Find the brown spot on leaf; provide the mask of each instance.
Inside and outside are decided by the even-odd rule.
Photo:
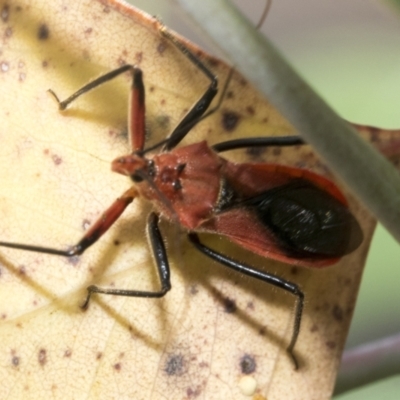
[[[47,361],[47,357],[46,350],[44,349],[40,349],[38,355],[38,361],[41,366],[43,366],[45,365]]]
[[[0,17],[1,15],[1,19],[5,24],[8,21],[9,17],[9,5],[7,4],[5,4],[1,10]]]
[[[53,161],[55,165],[60,165],[62,162],[62,158],[56,154],[53,154],[51,157],[51,158]]]
[[[168,376],[179,376],[183,375],[186,371],[185,362],[183,355],[179,354],[170,354],[165,364],[164,370]]]
[[[100,360],[102,357],[102,352],[98,352],[96,355],[96,360]]]
[[[198,289],[197,285],[191,285],[189,289],[189,293],[194,296],[195,295],[197,294],[199,290]]]
[[[163,54],[164,50],[165,51],[167,46],[166,46],[165,42],[161,42],[157,47],[157,50],[159,54]]]
[[[47,60],[43,60],[42,62],[42,66],[43,68],[47,68],[48,66],[48,61]]]
[[[334,350],[336,347],[336,342],[334,341],[328,341],[327,340],[326,345],[329,349]]]
[[[253,373],[256,369],[256,362],[253,356],[249,355],[250,354],[245,354],[240,360],[240,368],[242,373],[247,375]]]
[[[292,275],[297,275],[299,271],[300,270],[296,267],[292,267],[290,271]]]
[[[202,388],[199,386],[198,386],[194,388],[190,387],[186,390],[186,393],[189,399],[197,398],[201,393],[202,392]]]
[[[251,158],[256,159],[260,157],[266,152],[266,148],[264,147],[249,147],[245,149],[246,153],[246,154],[250,156]]]
[[[247,106],[246,109],[247,113],[253,116],[255,113],[254,107],[252,106]]]
[[[223,299],[224,311],[227,313],[234,313],[237,309],[236,302],[232,299],[228,298],[224,298],[226,299]]]
[[[122,368],[121,363],[117,363],[114,365],[114,369],[119,372],[121,369]]]
[[[272,149],[272,152],[274,156],[278,156],[282,153],[282,149],[280,147],[276,147]]]
[[[237,112],[233,111],[224,111],[222,114],[222,125],[223,127],[227,132],[231,132],[235,130],[239,122],[241,117],[240,116]]]
[[[343,320],[343,310],[340,306],[336,304],[333,308],[332,310],[332,314],[335,320],[340,322],[341,321]]]
[[[141,52],[136,52],[135,55],[135,60],[136,64],[140,64],[142,62],[143,56],[143,52],[139,51]]]
[[[20,358],[17,356],[13,356],[12,359],[12,364],[14,367],[18,367],[20,363]]]
[[[43,41],[48,39],[50,34],[48,26],[45,24],[41,24],[38,29],[37,33],[37,37],[39,40],[43,40]]]
[[[67,358],[71,357],[72,353],[73,352],[69,349],[67,349],[66,351],[65,349],[64,356],[64,357],[68,357]]]
[[[198,364],[200,368],[209,368],[209,363],[205,362],[206,361],[202,361]]]

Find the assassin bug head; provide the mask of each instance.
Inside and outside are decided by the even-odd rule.
[[[119,157],[112,162],[112,171],[128,176],[133,180],[131,181],[138,183],[143,181],[145,176],[151,177],[155,175],[154,165],[154,161],[147,159],[140,155],[134,153],[126,156]]]

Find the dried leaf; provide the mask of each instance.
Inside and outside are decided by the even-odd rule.
[[[2,248],[0,252],[0,333],[2,345],[2,380],[0,398],[119,399],[203,398],[208,400],[226,398],[245,399],[246,380],[257,384],[253,399],[324,399],[330,397],[340,356],[350,321],[363,265],[375,222],[364,209],[351,199],[352,208],[363,228],[366,237],[361,248],[333,267],[316,271],[287,265],[258,257],[225,241],[205,238],[214,247],[238,259],[296,282],[304,289],[307,302],[296,352],[302,367],[296,372],[285,350],[291,335],[293,322],[293,297],[259,282],[236,274],[206,260],[187,243],[184,233],[166,223],[162,224],[170,257],[173,289],[161,300],[96,296],[85,313],[80,308],[88,285],[93,283],[106,287],[146,289],[157,288],[159,284],[144,234],[149,205],[137,200],[108,233],[82,256],[70,260],[57,257]],[[69,4],[61,0],[1,1],[0,14],[3,43],[0,59],[1,98],[0,155],[0,240],[66,248],[79,240],[87,228],[129,185],[126,179],[110,172],[110,161],[128,151],[126,130],[129,77],[121,77],[83,97],[62,114],[46,90],[51,88],[63,99],[91,79],[124,63],[135,63],[143,69],[146,88],[149,144],[165,137],[207,86],[208,82],[173,46],[160,36],[157,21],[114,1],[83,0]],[[296,134],[293,129],[239,74],[234,74],[221,109],[194,129],[185,142],[195,142],[205,137],[211,143],[244,136]],[[330,174],[307,146],[301,149],[239,150],[227,155],[230,159],[276,162],[310,168],[324,174]],[[223,85],[230,67],[196,49],[197,53],[206,57]],[[382,149],[388,144],[394,133],[387,132],[379,136]],[[363,132],[376,138],[378,131],[362,127]]]

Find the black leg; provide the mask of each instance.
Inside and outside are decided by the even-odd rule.
[[[161,283],[161,289],[158,291],[143,291],[119,289],[105,289],[92,285],[87,288],[88,292],[87,297],[82,306],[83,309],[87,309],[92,293],[96,293],[121,296],[136,297],[158,298],[162,297],[171,289],[170,276],[170,270],[166,250],[158,225],[158,216],[154,213],[150,213],[148,220],[148,230],[151,248],[153,253]]]
[[[70,96],[66,100],[60,101],[58,97],[53,90],[49,89],[49,93],[51,93],[56,100],[59,105],[59,110],[65,110],[68,106],[71,103],[77,98],[95,88],[101,85],[128,71],[132,72],[133,74],[135,70],[139,70],[135,66],[127,64],[121,67],[111,71],[90,82],[75,92]]]
[[[202,244],[199,239],[197,234],[191,232],[188,237],[192,244],[200,251],[212,259],[222,264],[239,272],[267,283],[271,284],[284,290],[296,296],[297,300],[295,312],[293,331],[291,340],[287,350],[294,363],[296,369],[298,369],[298,362],[294,354],[294,348],[300,331],[300,327],[304,304],[304,295],[297,285],[291,282],[285,280],[275,275],[266,272],[260,271],[252,267],[242,263],[240,263],[222,254],[217,252]]]
[[[63,101],[60,100],[53,90],[49,89],[49,93],[54,97],[58,104],[60,110],[64,110],[74,101],[80,96],[105,83],[126,72],[130,72],[132,76],[131,92],[129,106],[128,133],[130,144],[132,151],[139,151],[143,150],[145,139],[145,91],[143,83],[142,72],[140,68],[130,64],[126,64],[101,76],[85,85]]]
[[[41,253],[70,257],[83,254],[84,251],[98,240],[113,224],[120,216],[126,208],[133,200],[137,194],[134,188],[130,188],[107,209],[85,234],[79,242],[68,250],[61,250],[48,247],[37,246],[18,243],[6,242],[0,241],[0,247],[5,247]]]
[[[227,141],[216,144],[212,146],[212,149],[217,152],[222,152],[236,149],[240,148],[255,147],[260,147],[281,146],[279,147],[288,146],[301,145],[308,144],[299,136],[276,136],[274,137],[252,137],[246,138]]]
[[[169,151],[178,145],[193,127],[195,125],[199,122],[207,111],[211,103],[218,91],[218,79],[205,64],[163,26],[162,25],[160,32],[169,40],[197,67],[209,78],[211,82],[208,88],[200,98],[192,107],[171,134],[163,148],[164,151]]]

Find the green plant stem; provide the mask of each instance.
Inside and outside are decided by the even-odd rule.
[[[335,389],[335,395],[357,388],[378,380],[386,378],[393,375],[399,374],[400,370],[400,335],[398,334],[356,347],[347,351],[343,354],[342,361],[339,371],[337,382]]]

